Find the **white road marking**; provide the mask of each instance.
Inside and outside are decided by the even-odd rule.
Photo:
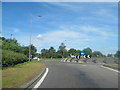
[[[101,67],[114,71],[120,73],[119,71],[108,67],[102,66]]]
[[[36,88],[37,89],[42,83],[47,75],[49,70],[47,67],[46,70],[43,76],[33,88]],[[32,89],[34,90],[36,89],[34,89]]]
[[[80,65],[83,66],[88,66],[86,65]]]

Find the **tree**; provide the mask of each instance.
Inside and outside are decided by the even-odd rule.
[[[114,55],[114,57],[116,57],[120,58],[120,51],[117,51]]]
[[[103,54],[99,51],[94,51],[92,54],[93,57],[103,57]]]
[[[35,57],[37,50],[36,48],[32,43],[30,47],[31,47],[31,52],[32,58]]]
[[[56,49],[55,51],[54,47],[50,47],[50,49],[48,51],[50,58],[51,58],[55,57]]]
[[[77,55],[81,55],[82,50],[81,52],[81,50],[77,50]]]
[[[112,57],[114,55],[112,54],[108,54],[107,57]]]
[[[86,54],[84,55],[92,55],[92,50],[88,47],[89,48],[86,48],[82,51]]]
[[[76,49],[71,48],[71,50],[70,48],[68,52],[70,56],[70,53],[72,55],[76,55],[77,51]]]
[[[44,58],[48,58],[48,50],[46,49],[42,49],[41,52],[41,57]]]
[[[21,48],[21,52],[27,56],[28,58],[29,56],[29,46],[24,46],[22,47]]]
[[[72,48],[71,49],[70,48],[68,52],[70,56],[70,54],[73,55],[81,55],[81,50],[77,50]]]
[[[2,44],[3,48],[2,46],[2,49],[9,50],[16,52],[20,52],[21,48],[20,50],[20,46],[15,38],[13,39],[3,39]]]
[[[68,56],[68,53],[66,49],[65,50],[66,46],[63,44],[65,43],[61,43],[61,46],[60,44],[59,48],[57,52],[57,56],[60,58],[63,58]]]

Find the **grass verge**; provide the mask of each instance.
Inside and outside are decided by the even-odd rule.
[[[23,85],[24,85],[28,82],[30,81],[37,75],[41,72],[44,67],[44,65],[36,62],[26,62],[24,63],[15,65],[14,67],[9,67],[5,69],[2,70],[2,88],[19,88]]]
[[[94,59],[117,59],[119,58],[113,57],[91,57]]]
[[[116,65],[108,64],[104,64],[106,65],[102,65],[108,67],[115,69],[120,70],[120,65]]]

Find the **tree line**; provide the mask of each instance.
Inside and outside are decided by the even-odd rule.
[[[0,37],[0,51],[2,51],[2,65],[5,66],[16,65],[14,64],[22,63],[28,61],[29,55],[29,46],[24,46],[19,44],[17,40],[15,38],[11,39],[12,38],[7,39],[4,37]],[[67,50],[65,45],[63,44],[65,43],[61,43],[61,44],[58,49],[57,51],[54,47],[50,47],[49,49],[41,49],[41,52],[39,53],[37,53],[37,50],[35,46],[31,44],[31,52],[32,58],[36,57],[43,58],[65,58],[70,57],[70,54],[75,55],[81,55],[81,52],[83,52],[87,55],[92,55],[92,57],[106,57],[103,53],[102,55],[102,52],[98,51],[92,51],[91,47],[90,49],[89,47],[82,50],[79,50],[72,48],[68,50]],[[107,57],[114,57],[112,56],[116,57],[120,57],[120,51],[117,51],[114,55],[112,54],[108,54]]]
[[[98,51],[92,51],[91,47],[90,49],[89,47],[82,50],[79,50],[72,48],[68,50],[66,50],[66,45],[65,47],[64,43],[61,43],[61,44],[58,49],[57,51],[53,48],[55,47],[51,47],[48,49],[43,48],[45,49],[41,49],[41,53],[39,54],[38,55],[39,58],[63,58],[70,57],[70,55],[80,55],[81,57],[81,52],[84,52],[86,56],[87,55],[91,55],[93,57],[120,57],[120,51],[118,51],[114,54],[112,54],[104,55],[102,52]]]

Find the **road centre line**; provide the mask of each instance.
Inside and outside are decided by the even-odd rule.
[[[37,89],[42,83],[47,75],[49,70],[47,67],[46,70],[43,76],[37,83],[33,88],[33,90],[35,90],[35,87]]]
[[[101,67],[114,71],[120,73],[119,71],[108,67],[102,66]]]

